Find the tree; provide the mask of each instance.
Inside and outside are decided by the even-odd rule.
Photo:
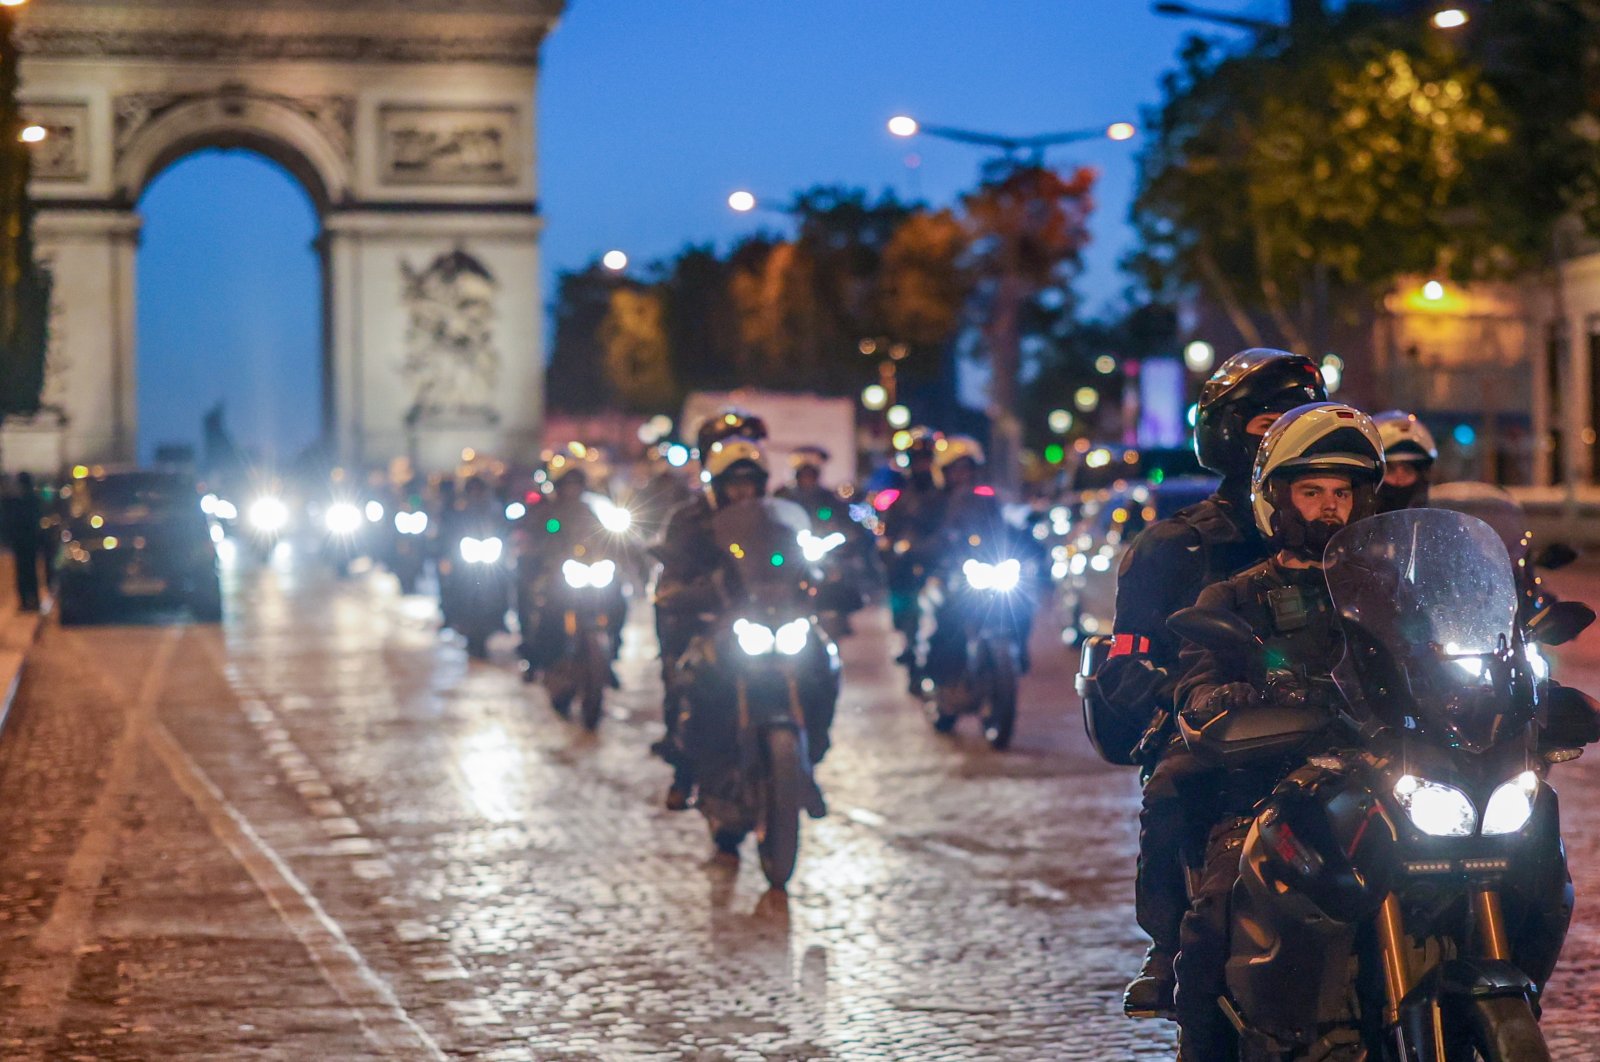
[[[1426,36],[1412,22],[1382,17],[1369,5],[1352,4],[1322,32],[1297,35],[1287,43],[1263,41],[1243,54],[1220,53],[1208,43],[1192,39],[1183,51],[1181,70],[1165,79],[1164,104],[1146,122],[1154,135],[1143,157],[1134,213],[1144,244],[1138,264],[1156,291],[1199,287],[1220,303],[1248,343],[1264,341],[1254,311],[1264,312],[1284,345],[1309,354],[1324,328],[1328,293],[1346,290],[1365,305],[1403,273],[1446,271],[1461,278],[1506,267],[1507,243],[1482,199],[1481,173],[1507,155],[1512,136],[1509,116],[1483,75],[1439,36]]]
[[[972,242],[968,229],[951,210],[913,211],[898,225],[883,252],[878,279],[878,292],[886,335],[911,347],[914,355],[905,361],[908,371],[931,376],[939,355],[959,329],[962,309],[971,293],[973,278],[966,266]]]
[[[609,312],[600,330],[606,376],[617,404],[631,413],[659,412],[676,401],[664,324],[663,296],[657,288],[627,285],[616,288],[611,295]]]
[[[553,310],[555,330],[551,356],[547,371],[547,396],[551,407],[570,413],[591,413],[603,409],[610,403],[611,391],[606,370],[604,348],[600,340],[601,329],[611,308],[611,296],[623,281],[597,262],[581,271],[565,272],[559,275]]]

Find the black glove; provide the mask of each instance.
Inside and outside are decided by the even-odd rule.
[[[1167,671],[1155,666],[1148,658],[1126,655],[1109,658],[1100,668],[1096,677],[1102,693],[1110,704],[1127,715],[1148,715],[1165,706],[1156,703],[1159,691],[1168,678]]]
[[[1201,697],[1191,699],[1182,711],[1183,717],[1191,726],[1202,727],[1227,711],[1261,706],[1263,702],[1258,690],[1249,683],[1235,682],[1212,687]]]

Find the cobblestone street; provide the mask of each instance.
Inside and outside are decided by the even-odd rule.
[[[334,583],[315,567],[238,570],[223,627],[143,625],[44,631],[0,746],[0,937],[0,1054],[7,1058],[962,1059],[1150,1059],[1171,1057],[1171,1026],[1123,1019],[1118,1001],[1144,945],[1130,915],[1136,777],[1099,763],[1084,739],[1070,682],[1073,662],[1041,622],[1015,749],[993,754],[967,724],[954,740],[934,735],[891,665],[885,618],[871,613],[843,648],[848,679],[832,752],[820,772],[831,814],[805,826],[800,866],[787,896],[766,893],[751,845],[738,870],[714,863],[702,819],[658,809],[668,773],[647,751],[659,728],[653,640],[642,622],[630,626],[619,692],[595,738],[560,720],[517,674],[505,639],[490,664],[468,664],[459,646],[439,635],[429,602],[397,596],[387,575]],[[1580,911],[1545,1009],[1556,1058],[1600,1058],[1600,903],[1600,780],[1593,756],[1558,771]],[[1600,689],[1600,634],[1558,658],[1564,680]],[[1600,576],[1559,579],[1574,595],[1600,601]]]

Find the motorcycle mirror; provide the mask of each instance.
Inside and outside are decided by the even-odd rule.
[[[1537,617],[1532,626],[1532,633],[1536,641],[1546,645],[1566,644],[1596,621],[1596,612],[1585,604],[1575,601],[1556,601]]]
[[[1249,659],[1261,644],[1248,624],[1236,614],[1216,609],[1192,607],[1178,611],[1167,620],[1168,629],[1178,636],[1213,652],[1240,659]]]
[[[1578,552],[1568,544],[1560,542],[1552,542],[1543,547],[1534,562],[1537,567],[1552,570],[1560,568],[1570,564],[1578,558]]]

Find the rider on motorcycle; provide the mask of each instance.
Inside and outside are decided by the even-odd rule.
[[[833,489],[822,484],[822,475],[829,460],[829,453],[821,447],[808,445],[797,448],[789,457],[795,480],[773,492],[775,497],[795,502],[805,510],[816,536],[821,539],[836,533],[842,536],[840,543],[830,555],[833,566],[819,592],[818,611],[839,615],[838,631],[850,634],[849,616],[860,609],[865,603],[861,584],[865,574],[864,567],[871,562],[872,543],[865,529],[851,517],[848,502]]]
[[[911,429],[911,442],[905,452],[908,463],[906,475],[887,503],[882,500],[891,492],[882,492],[874,504],[881,507],[881,536],[879,544],[884,557],[893,626],[904,636],[904,648],[897,661],[908,667],[914,666],[920,613],[919,597],[927,572],[927,546],[938,530],[943,508],[943,496],[934,466],[942,434],[921,426]]]
[[[1293,673],[1303,688],[1306,679],[1327,676],[1343,655],[1343,641],[1321,566],[1328,540],[1348,523],[1373,514],[1384,467],[1381,438],[1369,418],[1346,404],[1312,403],[1285,414],[1265,434],[1251,479],[1254,523],[1273,552],[1269,558],[1200,592],[1197,607],[1229,612],[1244,619],[1262,642],[1275,670]],[[1231,1026],[1216,1001],[1223,991],[1228,937],[1228,899],[1239,870],[1240,853],[1253,818],[1250,811],[1287,774],[1284,763],[1274,762],[1221,775],[1213,811],[1220,816],[1208,839],[1204,868],[1188,912],[1183,916],[1176,967],[1181,1062],[1204,1062],[1227,1057]],[[1226,712],[1246,712],[1273,701],[1279,689],[1253,686],[1247,665],[1193,645],[1184,645],[1181,656],[1187,670],[1178,685],[1176,702],[1187,724],[1197,728]]]
[[[1135,892],[1137,920],[1152,942],[1140,972],[1125,992],[1124,1008],[1130,1015],[1164,1015],[1172,1011],[1173,959],[1178,947],[1179,924],[1187,906],[1183,843],[1195,824],[1209,826],[1205,813],[1191,819],[1185,812],[1205,796],[1205,775],[1171,727],[1172,690],[1179,676],[1178,642],[1166,627],[1168,616],[1193,604],[1203,588],[1263,559],[1268,553],[1250,517],[1249,476],[1262,435],[1281,414],[1304,403],[1327,398],[1319,369],[1308,358],[1278,350],[1250,349],[1230,357],[1205,384],[1198,403],[1194,447],[1201,464],[1223,478],[1213,496],[1143,530],[1125,556],[1119,572],[1111,654],[1094,679],[1109,706],[1131,723],[1145,777]]]
[[[612,536],[596,515],[588,488],[590,468],[566,452],[557,452],[547,461],[544,472],[551,491],[540,504],[530,507],[521,521],[517,561],[517,605],[524,636],[522,653],[529,666],[527,677],[529,681],[550,664],[561,643],[560,629],[564,617],[560,608],[540,607],[535,590],[571,555],[576,544],[599,560],[612,548]],[[612,630],[620,630],[625,617],[626,602],[619,593],[611,615]]]
[[[1438,459],[1438,450],[1431,433],[1415,414],[1391,409],[1371,417],[1383,442],[1386,464],[1385,478],[1378,489],[1378,512],[1427,507],[1433,466]]]
[[[663,608],[661,600],[709,576],[717,567],[716,551],[705,546],[712,538],[711,523],[715,510],[716,487],[708,483],[669,515],[660,539],[653,551],[662,566],[657,582],[656,622],[664,696],[663,709],[664,737],[652,747],[655,753],[671,761],[677,759],[673,751],[674,732],[683,706],[677,663],[703,625],[694,610]],[[713,448],[724,439],[742,438],[757,444],[767,438],[767,428],[761,417],[732,408],[707,418],[697,429],[697,447],[703,480],[710,480]],[[674,783],[665,799],[668,807],[677,810],[687,808],[688,789]]]

